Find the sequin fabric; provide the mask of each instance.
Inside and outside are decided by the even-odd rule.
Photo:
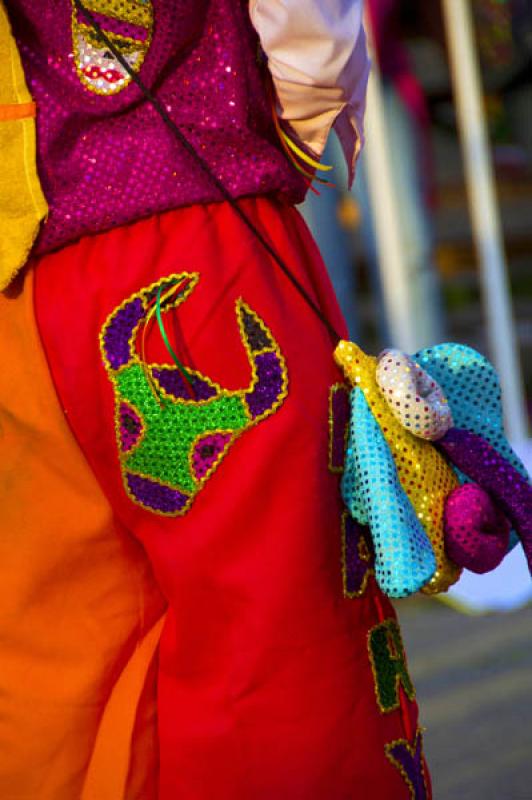
[[[457,343],[445,343],[418,351],[413,357],[441,387],[447,399],[452,412],[454,426],[477,434],[491,444],[524,478],[528,477],[525,467],[513,451],[504,432],[500,382],[494,368],[486,358],[472,348]]]
[[[403,644],[400,630],[396,621],[392,619],[387,619],[370,630],[368,634],[368,651],[375,684],[375,691],[377,703],[382,713],[388,713],[399,708],[400,704],[399,691],[399,686],[401,686],[409,700],[415,700],[415,690],[408,672]]]
[[[476,484],[468,483],[454,490],[446,502],[445,511],[445,534],[446,550],[455,563],[479,574],[495,569],[503,559],[508,549],[510,533],[510,524],[502,512],[496,508],[490,496]]]
[[[398,350],[387,349],[377,358],[376,380],[394,416],[402,426],[415,435],[428,440],[439,439],[453,424],[450,408],[440,386],[410,356]]]
[[[220,201],[218,190],[173,137],[151,106],[143,100],[138,88],[121,74],[121,70],[72,10],[72,0],[38,3],[33,0],[7,0],[6,4],[19,47],[28,84],[37,106],[38,170],[50,210],[33,251],[41,254],[73,241],[83,235],[108,230],[140,218],[185,205]],[[250,23],[247,0],[92,0],[86,3],[149,88],[153,89],[174,121],[234,197],[274,194],[292,203],[301,201],[306,189],[305,181],[287,160],[278,141],[265,88],[264,69],[256,58],[258,41]]]
[[[387,744],[385,750],[388,760],[399,770],[409,789],[411,800],[429,800],[429,792],[426,781],[421,732],[418,728],[415,738],[412,743],[405,739],[399,739]]]
[[[337,383],[332,386],[329,393],[329,468],[332,473],[341,473],[344,467],[345,453],[347,444],[349,425],[350,410],[349,397],[349,387],[344,384]]]
[[[444,343],[418,352],[414,356],[434,379],[441,385],[451,407],[455,426],[476,433],[492,445],[524,478],[528,479],[526,468],[511,448],[504,431],[500,381],[494,368],[486,358],[475,350],[464,345],[453,343]],[[456,468],[457,474],[461,482],[470,480]],[[519,541],[514,532],[510,541],[511,548]]]
[[[114,389],[116,405],[116,433],[124,487],[131,500],[148,510],[158,514],[173,516],[186,513],[198,493],[226,455],[233,442],[249,428],[272,414],[281,406],[287,394],[288,378],[284,359],[272,334],[257,314],[240,298],[236,303],[236,319],[252,373],[251,385],[239,391],[227,390],[196,370],[189,371],[193,397],[180,371],[174,366],[142,363],[137,351],[137,335],[157,292],[174,285],[181,288],[161,305],[163,314],[172,311],[188,297],[199,280],[198,273],[182,273],[167,277],[131,296],[112,312],[102,328],[100,339],[103,361]]]
[[[444,591],[458,579],[461,570],[445,555],[443,517],[445,499],[459,483],[451,467],[430,443],[414,436],[397,421],[391,412],[376,381],[376,359],[365,354],[354,343],[343,341],[336,347],[335,358],[353,387],[358,387],[378,425],[374,437],[376,441],[384,439],[393,458],[401,488],[406,495],[433,548],[437,566],[433,575],[422,590],[429,593]],[[361,505],[358,495],[360,485],[354,453],[348,449],[344,478],[344,497],[348,506],[356,518]],[[396,525],[390,530],[399,550],[404,529]],[[361,421],[353,414],[350,437],[354,436]],[[390,523],[387,508],[382,508],[382,528]],[[367,481],[374,481],[378,476],[372,474],[373,464],[369,463]],[[400,575],[400,582],[405,584],[409,577]],[[390,562],[392,570],[396,568],[392,558]],[[359,395],[355,391],[352,401]],[[376,548],[376,563],[379,555]]]
[[[375,574],[374,567],[374,557],[373,546],[369,532],[366,527],[361,525],[346,511],[342,516],[342,567],[344,591],[344,596],[351,599],[364,596],[370,576]]]
[[[530,571],[532,575],[532,486],[495,448],[481,437],[472,432],[454,428],[450,430],[438,443],[438,446],[449,460],[454,465],[471,480],[476,483],[492,497],[497,507],[501,509],[509,520],[521,540]]]
[[[342,493],[347,506],[357,525],[369,525],[375,556],[375,575],[380,588],[390,597],[405,597],[419,590],[430,581],[437,567],[433,549],[424,529],[402,487],[392,454],[360,388],[353,389],[352,404],[352,421],[346,459],[346,468],[342,483]]]

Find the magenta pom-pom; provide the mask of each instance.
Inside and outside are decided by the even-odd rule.
[[[466,484],[455,489],[448,498],[445,507],[445,547],[450,558],[458,565],[480,574],[493,570],[501,563],[508,549],[510,532],[510,523],[502,512],[496,508],[489,494],[475,484]]]

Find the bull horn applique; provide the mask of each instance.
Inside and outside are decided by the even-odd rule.
[[[100,341],[104,364],[114,388],[117,440],[125,491],[134,502],[155,513],[170,516],[182,515],[189,509],[195,497],[218,466],[232,444],[243,432],[275,412],[287,396],[288,379],[285,361],[272,334],[260,317],[240,297],[236,302],[236,319],[251,369],[250,386],[240,390],[228,390],[195,370],[187,369],[186,377],[176,366],[144,363],[138,352],[138,333],[157,297],[173,286],[179,286],[178,291],[161,303],[162,315],[178,306],[189,296],[199,279],[198,273],[182,273],[168,276],[131,296],[112,312],[102,327]]]

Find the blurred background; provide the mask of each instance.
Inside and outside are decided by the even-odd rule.
[[[468,344],[488,356],[499,370],[505,401],[505,424],[511,443],[532,472],[531,418],[532,414],[532,0],[367,0],[367,22],[374,64],[368,95],[367,142],[351,192],[346,190],[347,176],[338,141],[331,135],[323,161],[334,166],[335,188],[319,188],[320,196],[310,193],[303,210],[327,265],[353,339],[373,355],[391,345],[410,352],[447,340]],[[427,754],[432,769],[435,800],[532,800],[532,583],[519,547],[488,576],[465,575],[444,601],[421,597],[397,603],[411,668],[420,701]]]

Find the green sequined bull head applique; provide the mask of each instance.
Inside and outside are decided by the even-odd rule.
[[[182,287],[161,303],[162,314],[182,303],[198,283],[198,273],[182,273],[169,276],[131,296],[110,315],[102,328],[100,339],[104,363],[115,390],[117,437],[124,485],[127,493],[134,502],[155,513],[171,516],[185,514],[196,495],[219,464],[236,438],[249,428],[275,412],[286,398],[288,381],[285,361],[271,333],[259,316],[241,298],[236,301],[236,318],[250,365],[252,378],[249,387],[235,391],[227,390],[197,371],[187,369],[190,386],[176,366],[143,363],[137,352],[137,338],[157,295],[173,286]]]

